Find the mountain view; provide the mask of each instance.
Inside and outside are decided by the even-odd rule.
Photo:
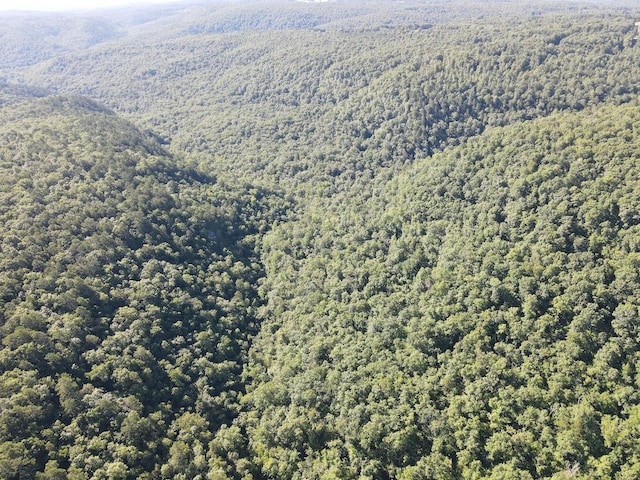
[[[0,12],[0,479],[7,480],[332,480],[570,480],[640,478],[640,8],[634,1],[512,0],[333,0],[328,2],[191,0],[180,2],[73,12]]]

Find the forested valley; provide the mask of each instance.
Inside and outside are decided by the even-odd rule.
[[[70,13],[0,12],[0,479],[156,479],[201,480],[388,479],[640,479],[640,23],[640,8],[633,1],[463,1],[209,2],[197,1]]]

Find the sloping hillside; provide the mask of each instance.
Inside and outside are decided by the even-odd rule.
[[[170,151],[190,154],[217,171],[258,181],[281,184],[290,192],[322,182],[344,188],[365,171],[375,175],[380,167],[394,167],[478,134],[488,127],[546,115],[559,110],[577,110],[605,101],[626,102],[637,93],[640,64],[633,43],[635,20],[624,10],[578,7],[574,3],[522,5],[518,2],[482,2],[465,10],[465,4],[384,6],[348,2],[337,9],[334,4],[295,4],[212,6],[198,10],[199,18],[185,14],[167,25],[159,21],[143,25],[136,34],[72,55],[63,56],[35,66],[23,75],[26,82],[65,93],[88,95],[165,137]]]
[[[320,471],[346,478],[567,478],[634,478],[640,469],[636,449],[639,405],[638,360],[640,194],[640,111],[636,102],[627,106],[598,108],[493,130],[464,145],[420,162],[381,187],[376,197],[340,203],[341,212],[312,211],[297,222],[278,228],[265,238],[268,306],[261,332],[253,347],[248,373],[254,379],[243,418],[250,445],[266,478],[320,478]]]
[[[46,465],[50,475],[65,469],[71,477],[111,475],[124,470],[132,479],[182,470],[174,452],[185,448],[185,434],[194,442],[207,438],[223,423],[232,421],[238,409],[237,396],[243,389],[240,375],[250,339],[255,332],[256,280],[263,274],[250,237],[265,225],[265,193],[252,189],[235,192],[217,182],[214,176],[183,167],[153,140],[97,103],[80,97],[14,98],[15,103],[0,108],[0,220],[3,226],[0,236],[0,338],[0,478],[31,478]]]
[[[278,479],[635,479],[640,477],[639,439],[640,209],[640,47],[636,38],[640,9],[633,3],[478,1],[441,2],[187,2],[163,7],[103,11],[101,15],[13,15],[0,18],[0,347],[0,479]]]

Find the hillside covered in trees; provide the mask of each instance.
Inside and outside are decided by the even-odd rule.
[[[640,50],[637,39],[640,10],[633,3],[480,1],[469,2],[196,2],[68,14],[6,13],[0,17],[0,383],[0,479],[36,479],[637,479],[640,475]]]

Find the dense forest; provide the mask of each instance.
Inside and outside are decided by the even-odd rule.
[[[640,49],[640,9],[632,2],[517,1],[385,2],[348,0],[330,3],[201,1],[76,13],[1,13],[0,20],[0,479],[210,479],[496,479],[636,479],[640,477]]]

